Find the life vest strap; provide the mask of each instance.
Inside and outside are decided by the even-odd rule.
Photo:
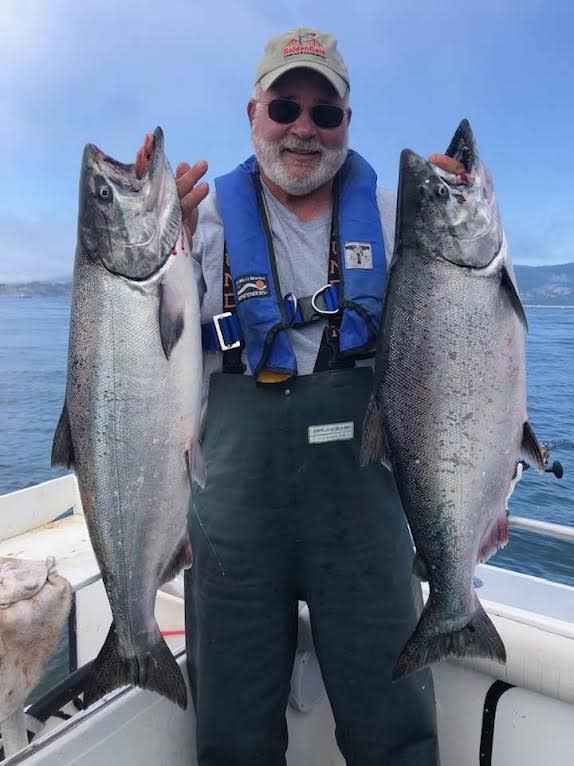
[[[212,352],[228,351],[239,347],[244,339],[239,320],[236,313],[228,311],[214,316],[211,322],[205,323],[201,325],[202,340],[202,346],[205,351]]]
[[[267,373],[290,377],[297,375],[297,362],[287,330],[313,322],[322,317],[328,318],[328,330],[319,351],[316,369],[350,366],[353,358],[372,352],[380,318],[386,273],[384,241],[376,193],[376,174],[369,164],[353,151],[349,151],[346,159],[334,180],[328,270],[326,280],[329,284],[311,296],[283,295],[279,279],[269,216],[256,158],[252,156],[235,170],[215,180],[219,207],[224,222],[225,238],[222,315],[216,315],[203,330],[204,344],[208,350],[223,353],[223,370],[227,371],[227,360],[232,360],[233,372],[245,372],[242,354],[247,355],[251,369],[258,380]],[[238,314],[239,322],[229,316],[227,312]],[[228,246],[233,264],[231,268]]]
[[[332,284],[327,284],[311,295],[299,298],[292,293],[287,294],[283,300],[290,327],[296,328],[339,313],[339,292],[338,285]],[[244,336],[237,313],[233,311],[226,311],[214,316],[210,322],[202,324],[202,343],[204,351],[213,352],[226,352],[239,347],[244,341]]]

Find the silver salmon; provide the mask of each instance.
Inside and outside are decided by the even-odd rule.
[[[66,396],[53,444],[52,464],[72,467],[77,476],[88,527],[113,614],[113,624],[93,667],[85,698],[87,705],[118,686],[130,684],[150,689],[185,707],[187,694],[183,676],[156,623],[154,609],[157,588],[191,563],[192,553],[185,520],[193,477],[204,483],[204,469],[198,444],[202,375],[202,361],[199,300],[190,255],[182,228],[181,209],[173,175],[164,154],[162,131],[158,127],[148,168],[141,180],[136,177],[134,166],[117,162],[92,145],[85,146],[81,171],[77,252],[75,257]]]
[[[524,337],[526,317],[520,300],[489,173],[480,160],[470,124],[465,119],[458,128],[446,154],[464,164],[465,177],[454,176],[435,167],[410,150],[401,152],[396,234],[377,349],[374,392],[366,415],[362,448],[362,462],[379,461],[392,469],[416,546],[414,572],[429,582],[429,597],[419,621],[397,661],[393,675],[396,680],[449,655],[475,655],[506,661],[505,646],[472,587],[476,563],[485,560],[508,541],[506,501],[518,461],[523,457],[543,471],[543,456],[527,418]]]

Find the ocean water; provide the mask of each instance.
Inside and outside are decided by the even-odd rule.
[[[0,299],[0,495],[64,474],[49,467],[52,438],[64,399],[70,302],[62,298],[26,299]],[[526,308],[530,330],[527,340],[528,404],[530,420],[539,440],[574,439],[574,308]],[[511,513],[566,524],[574,524],[574,450],[557,449],[551,453],[551,460],[559,460],[564,466],[564,478],[558,481],[551,473],[541,476],[533,470],[526,471],[511,500]],[[512,531],[510,544],[490,560],[493,564],[574,585],[574,544],[558,541],[519,531]]]

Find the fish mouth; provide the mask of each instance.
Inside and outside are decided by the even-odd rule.
[[[135,188],[138,185],[135,173],[135,163],[126,164],[104,153],[99,147],[94,144],[87,144],[84,149],[83,162],[83,167],[91,167],[103,176],[115,182],[121,181],[121,185],[128,185]]]
[[[164,134],[162,129],[158,126],[154,131],[154,140],[148,164],[143,177],[153,177],[158,168],[158,166],[163,164],[164,156]]]
[[[394,253],[398,254],[402,245],[411,238],[414,230],[413,223],[417,218],[419,210],[422,189],[428,184],[430,179],[436,176],[431,164],[411,149],[403,149],[400,156],[399,165],[396,212],[395,217],[395,242]]]
[[[402,180],[410,176],[419,183],[424,182],[433,177],[440,177],[443,182],[450,186],[461,186],[466,185],[466,181],[461,182],[452,174],[442,170],[426,160],[411,149],[404,149],[401,153],[399,167],[399,190]],[[478,152],[474,135],[468,120],[464,118],[458,126],[446,151],[445,155],[460,162],[469,176],[477,169],[479,162]]]
[[[180,228],[181,216],[175,183],[164,150],[164,133],[158,126],[153,133],[154,140],[142,178],[137,178],[135,163],[123,163],[106,154],[94,144],[85,145],[81,183],[82,209],[88,212],[83,234],[86,250],[94,252],[109,273],[135,281],[148,280],[161,270],[170,256]],[[101,191],[108,189],[106,195],[98,199]]]
[[[153,132],[154,140],[147,166],[141,178],[137,177],[135,171],[135,163],[124,163],[106,154],[95,144],[89,144],[85,145],[83,160],[84,166],[89,165],[98,169],[101,174],[120,186],[124,186],[135,191],[139,190],[145,181],[153,178],[158,168],[162,163],[162,159],[164,155],[164,132],[159,126]]]
[[[410,149],[403,150],[400,157],[396,224],[397,242],[414,244],[419,236],[434,254],[458,267],[484,269],[494,262],[502,243],[500,223],[490,176],[480,161],[474,135],[467,119],[462,119],[446,151],[447,156],[461,163],[467,177],[463,178],[434,165]]]
[[[478,153],[473,132],[467,119],[463,119],[460,123],[445,153],[448,156],[460,162],[464,167],[466,172],[470,175],[478,164]]]
[[[401,151],[399,166],[399,184],[410,175],[423,177],[429,175],[434,172],[430,163],[417,153],[410,149],[405,149]]]

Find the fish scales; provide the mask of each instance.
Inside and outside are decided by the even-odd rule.
[[[504,306],[505,300],[495,279],[473,276],[437,261],[421,264],[421,257],[415,253],[402,256],[396,275],[397,292],[389,291],[388,317],[381,352],[384,411],[391,454],[401,452],[397,481],[403,492],[413,499],[419,511],[410,522],[422,542],[419,551],[427,561],[433,558],[423,549],[427,541],[431,551],[439,550],[440,557],[458,556],[461,539],[465,542],[465,556],[476,561],[479,545],[492,522],[492,514],[482,510],[487,506],[503,514],[507,488],[514,473],[524,418],[524,376],[520,374],[523,355],[522,342],[501,346],[498,335],[521,335],[518,317]],[[443,527],[437,529],[436,509],[440,507]],[[513,418],[501,414],[507,409],[517,413]]]
[[[490,177],[481,163],[470,126],[463,120],[446,154],[464,163],[466,182],[440,172],[408,149],[401,156],[397,220],[397,241],[389,275],[376,360],[374,393],[365,420],[362,450],[364,462],[378,460],[392,469],[417,549],[413,570],[429,583],[429,598],[417,626],[397,662],[394,678],[400,678],[451,654],[486,656],[503,661],[506,649],[471,587],[475,563],[486,559],[507,541],[506,502],[518,460],[526,456],[543,471],[543,457],[527,420],[524,337],[525,316],[515,286],[511,262],[499,219]]]
[[[111,606],[114,623],[94,664],[84,699],[88,704],[120,685],[135,684],[155,691],[185,707],[188,699],[184,679],[154,619],[156,590],[192,560],[186,522],[193,475],[200,483],[205,479],[199,444],[199,421],[202,380],[202,360],[199,299],[190,252],[182,230],[181,210],[173,175],[163,152],[163,134],[158,127],[148,168],[142,179],[136,178],[134,166],[120,164],[91,145],[86,146],[82,167],[78,237],[74,274],[65,406],[54,439],[52,463],[70,465],[76,473],[89,532]]]
[[[70,343],[73,350],[71,381],[67,404],[81,418],[77,426],[84,437],[75,441],[75,456],[81,475],[82,498],[95,551],[105,578],[109,581],[110,598],[134,612],[153,614],[153,605],[162,570],[173,556],[177,544],[185,534],[186,491],[188,480],[183,447],[192,428],[192,412],[182,412],[180,402],[194,402],[188,389],[192,376],[189,345],[184,342],[174,349],[172,357],[168,361],[162,351],[157,317],[159,309],[154,284],[137,290],[96,266],[92,275],[80,274],[80,280],[90,289],[81,291],[74,306]],[[154,580],[147,581],[144,607],[138,574],[146,570],[150,542],[154,547]],[[133,630],[133,620],[125,620],[125,630]],[[180,451],[169,448],[173,444],[183,445]],[[115,561],[111,569],[104,564]]]

